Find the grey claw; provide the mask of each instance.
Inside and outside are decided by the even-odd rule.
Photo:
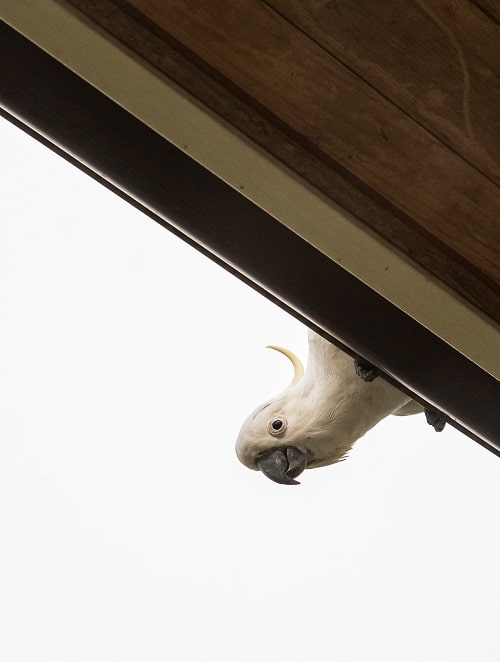
[[[381,370],[380,370],[371,364],[365,361],[361,360],[354,360],[355,371],[358,376],[362,378],[366,382],[371,382],[381,374]]]
[[[428,408],[424,410],[427,422],[430,425],[434,428],[437,433],[443,431],[447,421],[445,414],[435,409]]]

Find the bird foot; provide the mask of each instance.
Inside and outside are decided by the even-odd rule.
[[[381,370],[380,370],[366,361],[359,360],[355,360],[354,365],[356,374],[360,377],[366,382],[371,382],[377,377],[381,374]]]
[[[441,412],[437,410],[428,408],[429,409],[425,409],[425,413],[426,419],[428,424],[432,426],[436,432],[442,432],[446,424],[446,416]]]

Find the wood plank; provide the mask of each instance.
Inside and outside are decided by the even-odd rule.
[[[72,4],[162,72],[274,156],[278,158],[324,193],[354,214],[366,224],[464,297],[490,317],[500,323],[500,299],[494,285],[478,271],[456,256],[443,243],[414,223],[399,210],[331,165],[306,143],[295,138],[270,116],[244,96],[233,92],[222,79],[215,80],[213,74],[194,64],[192,54],[189,60],[181,54],[179,44],[165,41],[165,35],[152,23],[143,20],[139,23],[136,18],[143,15],[130,11],[130,6],[106,0],[69,0]]]
[[[500,26],[467,0],[377,0],[365,3],[361,12],[348,0],[304,0],[294,3],[283,0],[266,0],[266,4],[272,7],[348,67],[494,181],[500,183]]]
[[[162,29],[166,37],[174,40],[194,58],[226,81],[232,88],[268,112],[299,141],[304,141],[332,167],[340,167],[349,176],[395,206],[425,230],[498,286],[500,282],[500,228],[498,222],[500,206],[500,189],[367,84],[333,58],[322,48],[267,6],[247,0],[233,0],[230,6],[224,0],[200,0],[194,7],[180,0],[130,0],[129,4]]]

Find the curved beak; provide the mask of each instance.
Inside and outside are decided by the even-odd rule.
[[[294,479],[302,473],[306,467],[307,461],[307,455],[294,446],[283,448],[277,448],[267,452],[257,461],[257,465],[264,475],[275,482],[288,485],[298,485],[300,483]]]

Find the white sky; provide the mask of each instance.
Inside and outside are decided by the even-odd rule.
[[[439,436],[419,417],[389,418],[357,444],[347,462],[302,474],[300,487],[280,486],[238,464],[233,445],[243,419],[258,403],[280,391],[291,379],[291,367],[283,357],[263,348],[270,343],[287,346],[306,359],[306,331],[301,325],[152,221],[1,119],[0,328],[0,660],[21,661],[277,661],[495,661],[499,659],[500,460],[448,426]]]

